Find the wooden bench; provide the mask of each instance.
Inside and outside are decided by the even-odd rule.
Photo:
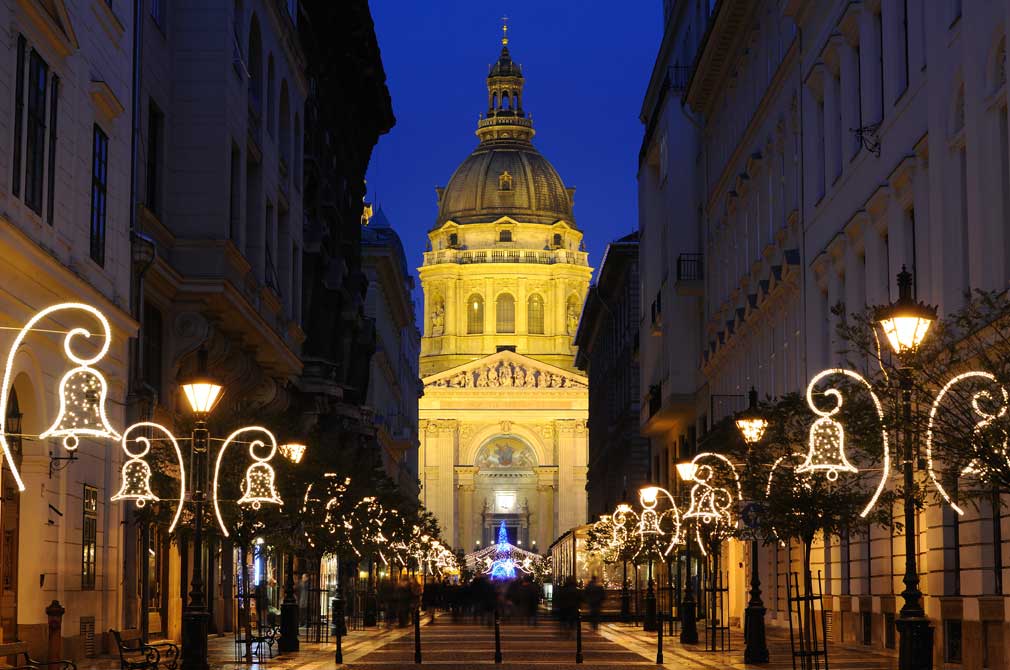
[[[40,661],[30,658],[27,642],[0,644],[0,659],[14,658],[13,665],[4,666],[11,670],[47,670],[51,669],[60,670],[76,670],[76,664],[68,660]]]
[[[277,626],[262,625],[254,618],[251,623],[251,637],[246,639],[246,629],[244,625],[236,627],[234,640],[236,661],[244,655],[244,650],[247,644],[251,646],[251,653],[262,660],[273,657],[273,647],[279,637],[279,630]],[[264,645],[268,656],[264,657]]]
[[[116,642],[121,662],[121,670],[176,670],[180,657],[180,651],[178,646],[170,642],[152,643],[144,643],[141,638],[141,632],[137,629],[129,629],[121,630],[109,629]]]

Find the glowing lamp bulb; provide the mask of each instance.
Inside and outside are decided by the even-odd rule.
[[[182,385],[182,389],[191,408],[194,413],[200,415],[205,415],[210,414],[220,399],[222,394],[223,387],[209,380],[203,380],[201,381],[195,381]]]
[[[761,440],[768,426],[768,422],[761,418],[755,418],[741,418],[736,420],[736,425],[746,443],[751,445],[755,444]]]
[[[629,513],[631,510],[630,504],[622,503],[617,506],[616,511],[617,513],[621,513],[625,514]]]
[[[693,462],[685,462],[683,463],[678,463],[676,466],[678,474],[683,481],[693,481],[698,469],[698,465]]]
[[[296,464],[300,463],[307,448],[306,445],[299,443],[288,443],[279,446],[278,449],[285,458],[291,462]]]
[[[659,492],[659,488],[654,486],[651,486],[640,489],[639,494],[644,504],[651,505],[655,503]]]
[[[919,348],[932,324],[937,318],[936,307],[915,301],[912,296],[912,275],[903,267],[898,276],[899,298],[890,305],[879,307],[875,310],[874,319],[880,326],[894,352],[900,354],[914,353]]]

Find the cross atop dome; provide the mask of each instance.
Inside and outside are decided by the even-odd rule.
[[[507,34],[508,28],[508,23],[509,17],[505,16],[501,16],[502,26],[502,31],[503,35],[501,40],[502,46],[507,46],[508,42],[508,38]]]

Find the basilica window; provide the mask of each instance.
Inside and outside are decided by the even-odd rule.
[[[482,297],[477,294],[473,294],[468,300],[467,317],[467,334],[482,334],[484,331],[484,303]]]
[[[513,178],[511,174],[506,170],[499,175],[499,191],[512,191],[512,186]]]
[[[499,242],[513,242],[511,231],[506,230],[502,230],[499,234]]]
[[[544,334],[544,299],[539,295],[533,294],[528,299],[527,312],[528,334]]]
[[[515,333],[515,302],[512,295],[504,293],[498,296],[496,306],[496,332],[501,333]]]

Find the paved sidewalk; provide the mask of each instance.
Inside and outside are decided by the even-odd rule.
[[[236,662],[234,636],[229,633],[221,636],[212,636],[208,641],[209,666],[213,670],[331,670],[336,667],[335,658],[335,638],[331,637],[329,643],[307,643],[302,641],[298,652],[283,654],[278,652],[275,644],[273,657],[260,658],[254,655],[252,664],[247,664],[241,657]],[[344,637],[342,646],[345,663],[349,663],[378,648],[413,632],[412,627],[387,629],[379,628],[351,631]],[[78,670],[120,670],[119,656],[104,655],[98,657],[82,659],[77,663]],[[422,626],[426,623],[428,617],[423,617]],[[244,648],[238,651],[244,655]]]
[[[732,629],[729,651],[706,652],[704,632],[699,624],[699,645],[682,645],[679,641],[679,633],[672,638],[664,634],[664,667],[673,667],[684,670],[792,670],[793,665],[788,634],[773,628],[768,629],[767,638],[771,663],[759,665],[743,664],[744,643],[742,633]],[[882,653],[878,650],[867,647],[836,644],[828,644],[828,663],[831,670],[897,670],[897,660],[895,656]],[[610,623],[601,625],[600,632],[605,637],[654,660],[656,656],[657,638],[655,633],[645,633],[640,627],[629,624]]]

